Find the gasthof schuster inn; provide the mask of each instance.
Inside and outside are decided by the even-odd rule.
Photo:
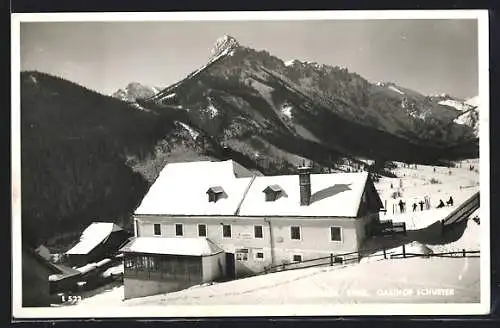
[[[235,172],[236,163],[230,160],[219,162],[209,161],[167,164],[134,213],[135,238],[120,250],[124,253],[124,287],[126,299],[173,291],[222,278],[231,279],[262,271],[270,266],[356,251],[370,234],[370,226],[379,220],[379,214],[382,204],[377,192],[367,172],[351,173],[311,174],[309,167],[298,168],[298,175],[240,177]]]

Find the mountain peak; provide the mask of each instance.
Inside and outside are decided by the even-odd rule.
[[[230,51],[240,46],[239,42],[233,37],[227,34],[225,34],[217,39],[211,51],[211,58],[216,58],[224,54],[229,54]]]

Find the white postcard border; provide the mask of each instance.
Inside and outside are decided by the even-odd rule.
[[[487,10],[388,10],[384,11],[326,11],[236,12],[122,13],[15,13],[11,15],[12,110],[11,123],[12,143],[11,147],[12,191],[12,297],[13,315],[16,320],[35,318],[99,318],[114,317],[118,318],[161,317],[266,316],[371,315],[444,315],[487,314],[490,310],[490,260],[489,169],[490,165],[489,142],[489,23]],[[482,107],[480,113],[480,180],[481,202],[480,212],[482,232],[481,254],[481,302],[476,304],[388,304],[310,305],[306,304],[297,306],[283,305],[264,306],[256,305],[207,306],[154,306],[90,308],[68,307],[62,314],[58,308],[23,308],[21,300],[22,294],[21,240],[20,127],[20,22],[95,22],[118,21],[142,22],[151,21],[223,21],[252,20],[326,20],[324,19],[347,20],[390,19],[478,19],[478,28],[479,102]]]

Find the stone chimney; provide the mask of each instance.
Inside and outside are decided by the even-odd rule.
[[[307,206],[310,204],[311,196],[311,182],[310,180],[311,166],[305,164],[304,160],[302,166],[298,168],[299,174],[300,197],[300,205],[303,206]]]

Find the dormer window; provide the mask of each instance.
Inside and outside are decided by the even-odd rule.
[[[227,198],[227,195],[222,187],[218,186],[214,186],[209,188],[206,193],[208,194],[208,201],[211,202],[216,202],[220,199],[223,198]]]
[[[265,193],[265,198],[266,202],[269,201],[274,201],[281,197],[282,196],[286,196],[286,195],[283,189],[278,185],[271,185],[267,187],[262,191]]]

